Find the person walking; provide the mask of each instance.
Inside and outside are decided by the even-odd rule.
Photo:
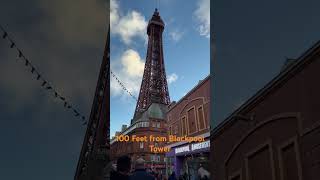
[[[155,178],[146,171],[145,165],[145,161],[142,159],[140,158],[136,160],[135,165],[135,170],[131,176],[130,175],[129,180],[155,180]]]
[[[201,165],[203,164],[200,164],[200,168],[198,170],[198,175],[200,179],[201,180],[209,180],[210,178],[210,173]]]
[[[129,175],[131,168],[131,158],[127,156],[122,156],[117,159],[117,164],[116,171],[112,171],[110,175],[110,179],[113,180],[129,180]]]
[[[168,179],[169,180],[177,180],[176,176],[174,170]]]

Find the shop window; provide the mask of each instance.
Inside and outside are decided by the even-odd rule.
[[[188,132],[189,130],[188,134],[191,134],[196,132],[197,130],[196,116],[195,107],[190,108],[187,112],[188,118],[189,127],[188,125]]]
[[[150,158],[151,158],[151,162],[154,162],[155,160],[155,155],[151,155]]]
[[[183,137],[184,133],[184,127],[185,129],[184,124],[182,118],[180,122],[181,126],[180,124],[181,130],[181,134]]]
[[[187,135],[187,127],[186,120],[186,116],[185,116],[181,118],[181,133],[182,137],[183,135]]]
[[[181,134],[182,136],[187,134],[185,132],[186,126],[184,122],[185,117],[182,117],[180,122],[181,124]]]
[[[174,135],[177,135],[178,133],[178,126],[176,124],[174,127]]]
[[[160,162],[161,160],[161,159],[160,155],[151,155],[151,161],[154,162]]]
[[[140,149],[143,149],[144,147],[144,143],[142,142],[140,142]]]
[[[142,127],[149,127],[149,122],[142,122]]]
[[[205,129],[205,119],[204,114],[203,107],[202,105],[196,110],[198,110],[197,114],[198,116],[198,120],[199,130]]]
[[[170,123],[171,121],[171,115],[166,116],[168,117],[167,120],[168,118],[167,122]]]

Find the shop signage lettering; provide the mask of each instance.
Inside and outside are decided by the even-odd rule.
[[[210,141],[207,141],[205,142],[194,144],[193,143],[191,147],[192,151],[205,148],[209,148],[210,146]]]
[[[210,147],[210,141],[204,141],[206,142],[197,143],[181,147],[175,148],[175,154],[183,153],[184,152],[188,152],[208,148]]]
[[[189,152],[190,150],[189,145],[187,146],[180,147],[175,149],[175,154],[185,152]]]

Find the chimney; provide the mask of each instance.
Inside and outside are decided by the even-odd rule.
[[[126,130],[127,129],[127,125],[122,125],[122,131],[121,129],[122,132]]]

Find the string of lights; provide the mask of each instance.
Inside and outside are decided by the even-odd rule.
[[[115,78],[115,79],[125,92],[127,92],[129,95],[130,96],[136,101],[138,101],[138,100],[125,86],[113,72],[111,69],[110,72],[113,78]]]
[[[3,34],[2,35],[2,39],[9,41],[11,49],[15,49],[17,53],[17,59],[20,60],[24,61],[24,65],[31,68],[30,69],[31,74],[35,74],[36,75],[36,79],[37,81],[41,81],[41,87],[42,87],[50,93],[54,95],[54,97],[59,99],[62,103],[64,107],[72,112],[74,116],[81,119],[82,123],[82,125],[86,125],[87,123],[86,117],[75,108],[74,107],[70,102],[66,100],[66,98],[59,93],[49,81],[45,79],[41,73],[35,67],[32,63],[24,54],[22,50],[17,47],[17,45],[9,35],[7,31],[4,29],[2,25],[0,25],[0,28]]]

